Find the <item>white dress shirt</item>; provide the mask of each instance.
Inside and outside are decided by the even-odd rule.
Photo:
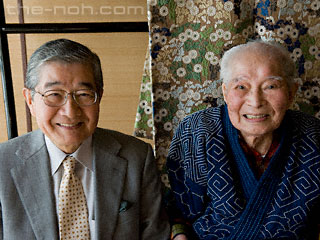
[[[67,154],[62,151],[45,135],[45,140],[47,148],[49,155],[51,168],[51,172],[53,179],[54,194],[56,202],[56,211],[58,216],[59,190],[61,180],[63,175],[64,169],[62,163],[66,156],[72,155],[76,160],[76,164],[75,173],[78,177],[83,185],[84,193],[86,197],[88,207],[90,231],[91,239],[95,239],[95,225],[94,206],[93,173],[93,166],[92,143],[92,136],[86,139],[81,145],[75,152],[71,154]]]

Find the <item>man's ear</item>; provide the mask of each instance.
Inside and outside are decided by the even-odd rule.
[[[101,100],[103,95],[104,90],[102,89],[101,89],[98,94],[99,96],[98,95],[99,99],[98,98],[99,104]]]
[[[222,86],[222,91],[225,103],[227,103],[226,97],[227,95],[227,87],[225,83],[223,83]]]
[[[296,82],[294,83],[293,84],[289,90],[289,101],[290,105],[292,104],[296,95],[297,91],[299,87],[299,83]]]
[[[23,88],[23,95],[26,102],[29,108],[31,114],[34,116],[34,105],[32,97],[31,90],[27,88]]]

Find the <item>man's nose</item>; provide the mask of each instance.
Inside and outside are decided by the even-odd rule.
[[[248,96],[247,101],[249,105],[257,108],[262,106],[263,105],[265,101],[263,93],[260,89],[251,89]]]
[[[66,102],[62,107],[63,113],[67,116],[71,118],[78,116],[81,114],[81,109],[73,97],[72,94],[68,94],[66,98]]]

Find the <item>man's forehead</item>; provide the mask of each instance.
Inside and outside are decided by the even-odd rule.
[[[57,87],[61,87],[65,86],[65,83],[57,81],[46,81],[43,86],[45,90],[46,89]],[[85,88],[94,89],[94,84],[90,82],[78,82],[76,86],[77,87],[82,88],[80,87]]]
[[[39,78],[38,85],[41,85],[44,89],[55,87],[62,87],[70,84],[70,83],[76,87],[83,87],[87,88],[94,89],[95,87],[94,77],[92,69],[88,64],[76,63],[68,63],[56,61],[51,61],[53,62],[48,62],[42,65],[39,70]],[[70,68],[75,67],[73,66],[80,67],[72,70]],[[66,67],[60,70],[60,66]],[[64,75],[65,72],[68,75]],[[72,76],[68,76],[69,73]]]
[[[231,81],[236,82],[242,81],[246,81],[255,80],[253,79],[248,76],[237,76],[233,78],[232,77]],[[270,80],[271,81],[282,81],[283,79],[283,77],[276,75],[272,75],[268,76],[265,76],[264,79],[266,81]]]
[[[270,76],[282,76],[284,73],[284,69],[282,68],[282,64],[280,63],[278,58],[271,56],[266,56],[255,53],[254,53],[249,52],[242,55],[240,54],[233,57],[229,65],[229,70],[232,75],[240,75],[249,72],[265,71],[269,72]]]

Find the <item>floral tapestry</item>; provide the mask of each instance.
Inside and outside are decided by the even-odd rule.
[[[165,172],[165,165],[168,149],[174,132],[179,122],[187,115],[202,109],[223,104],[221,81],[219,77],[219,62],[224,52],[234,46],[258,38],[277,41],[287,48],[296,64],[300,76],[296,80],[300,85],[295,102],[292,108],[306,112],[320,118],[320,89],[320,0],[280,0],[276,1],[264,0],[235,0],[231,1],[223,0],[149,0],[148,5],[149,37],[150,41],[142,81],[140,98],[135,127],[135,136],[155,139],[156,158],[160,168],[163,172],[162,179],[168,186],[168,182]]]

